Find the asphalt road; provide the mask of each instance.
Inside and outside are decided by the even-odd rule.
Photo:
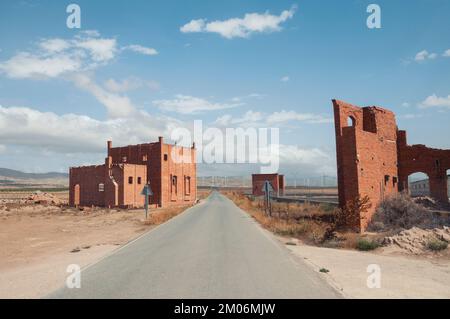
[[[285,247],[259,226],[247,214],[243,212],[231,201],[217,192],[213,192],[208,199],[166,223],[154,229],[95,264],[81,271],[81,288],[75,289],[62,288],[48,296],[52,298],[336,298],[340,296],[319,276],[323,275],[314,271],[300,260],[294,258]]]

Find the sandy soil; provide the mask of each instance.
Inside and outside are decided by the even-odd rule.
[[[77,264],[83,267],[92,263],[155,226],[154,223],[144,222],[144,210],[124,210],[86,209],[82,211],[77,209],[33,204],[9,205],[0,209],[0,283],[0,298],[37,298],[42,297],[65,283],[67,266],[71,264]],[[159,209],[151,213],[156,216],[159,223],[183,211],[185,207]]]
[[[323,268],[330,272],[322,273],[323,277],[338,289],[342,291],[345,296],[351,298],[450,298],[450,258],[435,256],[412,256],[395,254],[381,249],[376,252],[363,252],[340,249],[331,249],[304,245],[293,238],[286,247],[297,257],[303,260],[318,272]],[[371,273],[367,272],[367,267],[372,264],[379,265],[381,273],[381,288],[369,288],[366,283]],[[279,239],[286,243],[286,239]],[[292,246],[292,242],[298,244]]]

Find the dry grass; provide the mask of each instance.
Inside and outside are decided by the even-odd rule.
[[[273,203],[273,213],[271,217],[264,214],[262,203],[256,200],[251,200],[246,196],[241,193],[235,192],[224,192],[227,197],[234,201],[235,204],[248,213],[260,224],[265,228],[278,235],[297,238],[309,243],[320,244],[321,240],[326,229],[326,223],[320,220],[320,217],[325,216],[329,214],[317,205],[305,204],[297,204]]]
[[[143,221],[144,226],[145,225],[152,225],[154,226],[159,225],[165,222],[178,215],[191,206],[185,205],[182,206],[179,206],[160,209],[149,211],[149,215],[147,219]]]
[[[335,208],[324,205],[301,203],[273,203],[273,212],[271,217],[265,214],[262,201],[257,200],[253,200],[241,193],[237,192],[224,192],[225,195],[232,200],[238,206],[249,214],[261,225],[266,229],[277,235],[296,238],[307,244],[330,248],[357,249],[360,247],[362,242],[379,242],[382,238],[382,234],[372,234],[368,233],[363,235],[350,230],[335,231],[333,238],[327,238],[327,232],[330,228],[335,226],[336,220],[342,212]]]

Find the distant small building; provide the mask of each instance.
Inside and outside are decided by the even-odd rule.
[[[410,195],[413,197],[422,196],[429,196],[430,194],[429,180],[427,179],[422,179],[424,180],[415,181],[410,183],[409,188]],[[450,174],[447,179],[448,189],[447,188],[448,194],[449,199],[450,197]]]
[[[274,189],[274,194],[277,196],[284,195],[285,189],[285,179],[284,175],[280,175],[276,173],[277,174],[252,174],[252,194],[255,196],[260,196],[264,195],[264,189],[263,189],[265,181],[269,181]]]

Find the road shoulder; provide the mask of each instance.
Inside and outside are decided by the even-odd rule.
[[[293,241],[281,237],[277,239],[282,243],[296,256],[304,261],[315,270],[324,269],[328,270],[323,276],[348,298],[365,298],[369,299],[376,298],[450,298],[450,261],[442,259],[429,259],[421,257],[383,255],[383,251],[376,253],[308,246],[300,243],[293,245]],[[370,279],[374,269],[379,266],[380,273],[380,287],[369,288],[367,282],[374,283]]]

